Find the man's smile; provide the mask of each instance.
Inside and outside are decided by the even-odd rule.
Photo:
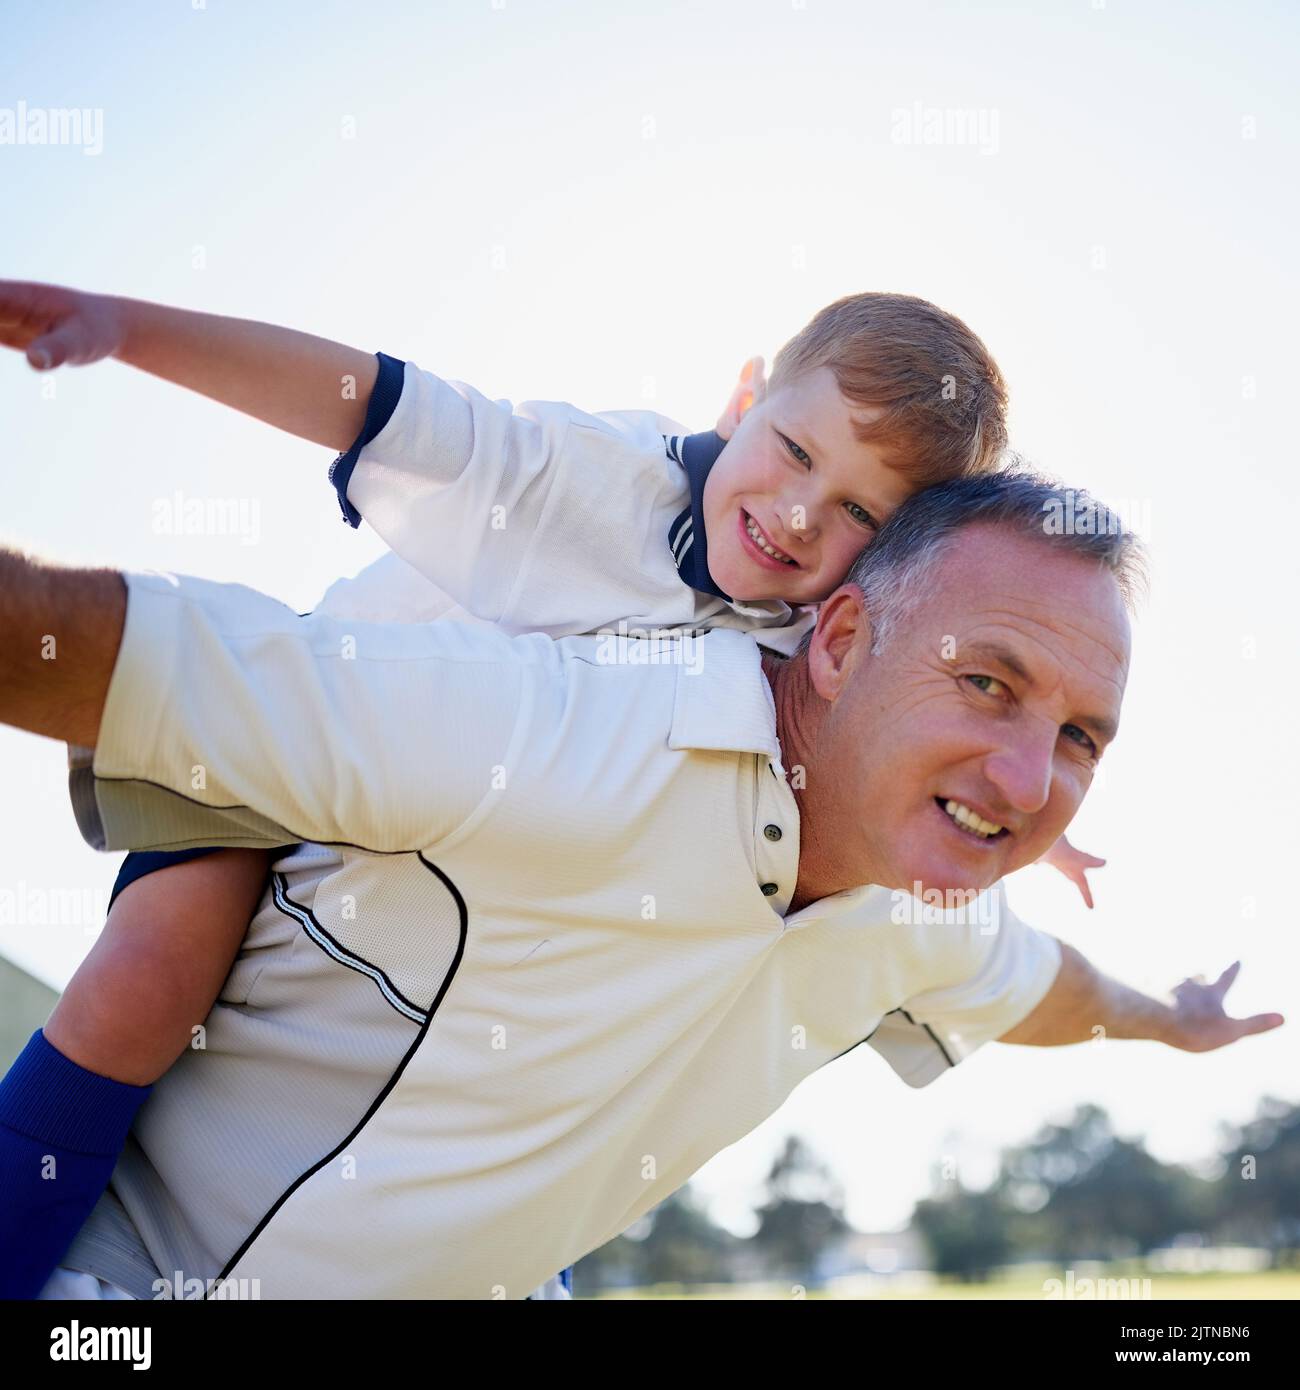
[[[990,844],[1010,837],[1011,832],[1004,826],[987,818],[963,801],[935,796],[934,802],[950,825],[970,842]]]

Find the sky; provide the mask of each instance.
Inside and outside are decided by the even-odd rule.
[[[864,288],[920,294],[965,318],[995,353],[1012,388],[1012,441],[1032,462],[1126,510],[1152,549],[1152,592],[1139,617],[1123,726],[1070,837],[1106,858],[1090,914],[1052,870],[1033,866],[1008,881],[1012,907],[1126,982],[1153,993],[1242,959],[1232,1009],[1287,1013],[1289,1026],[1207,1056],[1115,1041],[1063,1049],[988,1046],[929,1088],[912,1092],[866,1047],[810,1077],[775,1116],[701,1169],[694,1183],[718,1219],[743,1232],[758,1181],[785,1134],[797,1131],[835,1171],[855,1225],[898,1228],[944,1158],[973,1186],[987,1181],[995,1153],[1091,1100],[1166,1161],[1196,1161],[1268,1094],[1299,1102],[1300,955],[1291,892],[1300,822],[1293,708],[1300,679],[1294,399],[1297,359],[1295,9],[1289,5],[1066,0],[976,7],[795,0],[597,5],[588,0],[449,0],[445,3],[139,3],[30,6],[7,14],[0,58],[0,273],[276,322],[412,360],[502,399],[563,399],[590,410],[654,408],[696,430],[711,427],[745,358],[774,351],[826,302]],[[70,561],[185,572],[245,583],[307,610],[329,583],[382,553],[376,535],[343,527],[321,450],[112,362],[42,379],[13,354],[0,358],[5,538]],[[92,944],[120,857],[95,854],[79,840],[67,803],[62,746],[0,730],[0,952],[60,987]],[[5,111],[90,111],[77,144],[5,144]],[[180,535],[164,521],[192,499],[237,501],[244,522],[234,534]],[[59,922],[24,921],[17,903],[57,901]]]

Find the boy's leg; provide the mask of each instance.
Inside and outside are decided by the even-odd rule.
[[[107,1185],[133,1119],[155,1081],[185,1048],[193,1025],[206,1017],[227,974],[263,889],[269,863],[268,852],[221,850],[137,877],[131,875],[160,861],[138,862],[118,880],[127,884],[114,897],[104,932],[70,984],[43,1031],[38,1030],[0,1084],[0,1298],[36,1298]],[[59,1297],[58,1284],[42,1296]]]
[[[270,859],[268,851],[227,849],[171,866],[132,881],[114,898],[104,930],[69,984],[43,1029],[46,1040],[66,1057],[89,1071],[132,1085],[147,1085],[158,1079],[190,1042],[193,1028],[207,1017],[233,962],[265,886]]]

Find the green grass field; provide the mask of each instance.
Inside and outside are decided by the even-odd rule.
[[[810,1290],[804,1296],[811,1299],[852,1300],[1045,1300],[1044,1279],[1062,1277],[1062,1271],[1043,1268],[1030,1273],[1016,1271],[983,1284],[933,1283],[861,1280],[854,1284],[846,1281],[830,1289]],[[1300,1271],[1266,1272],[1242,1274],[1140,1274],[1127,1265],[1121,1269],[1088,1272],[1090,1277],[1106,1279],[1150,1279],[1150,1299],[1263,1300],[1300,1300]],[[604,1299],[715,1299],[736,1300],[791,1299],[790,1285],[752,1284],[695,1286],[661,1285],[646,1289],[606,1291],[589,1296]],[[1076,1293],[1072,1301],[1089,1301],[1079,1296],[1080,1272],[1076,1270]],[[1137,1297],[1146,1297],[1139,1284]]]

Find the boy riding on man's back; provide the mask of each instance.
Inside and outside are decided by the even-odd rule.
[[[1006,446],[1005,390],[996,364],[966,325],[921,299],[889,294],[855,294],[826,307],[776,357],[769,387],[758,359],[748,363],[716,430],[694,435],[651,411],[591,414],[554,402],[501,403],[405,363],[282,328],[43,286],[0,282],[0,339],[42,370],[111,356],[338,451],[330,476],[348,522],[369,521],[392,551],[355,579],[334,584],[320,607],[344,617],[397,621],[455,618],[559,636],[638,627],[683,632],[718,626],[744,627],[764,646],[788,656],[814,621],[809,608],[834,591],[880,525],[909,495],[932,483],[995,469]],[[107,1179],[136,1109],[209,1012],[266,886],[271,855],[261,850],[190,848],[128,857],[114,889],[107,925],[49,1019],[0,1089],[0,1166],[13,1177],[0,1227],[12,1229],[25,1193],[46,1197],[30,1171],[35,1155],[62,1149],[85,1182],[63,1185],[64,1208],[37,1242],[27,1226],[3,1285],[30,1295],[43,1283]],[[94,1145],[42,1128],[40,1104],[75,1092]],[[1078,853],[1063,838],[1047,857],[1089,897],[1084,870],[1104,862]]]

